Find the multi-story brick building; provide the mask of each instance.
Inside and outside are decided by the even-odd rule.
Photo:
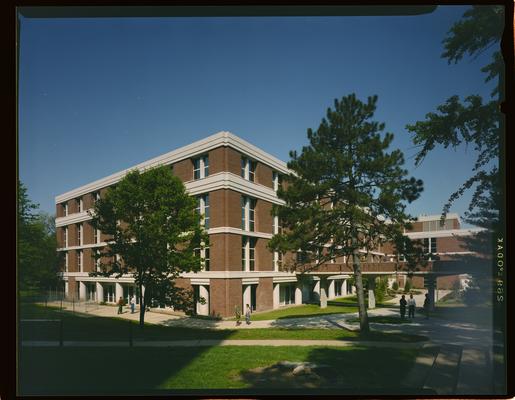
[[[177,284],[193,289],[195,294],[206,299],[206,304],[197,304],[197,313],[205,315],[232,316],[235,307],[250,303],[253,310],[264,311],[285,305],[348,295],[353,288],[346,281],[352,274],[352,268],[342,259],[323,266],[317,271],[301,278],[296,273],[283,271],[281,255],[268,250],[267,244],[271,237],[281,229],[278,219],[271,214],[272,204],[282,204],[276,193],[281,181],[281,176],[289,173],[285,163],[229,132],[221,132],[204,139],[60,195],[56,197],[56,222],[59,250],[65,254],[63,275],[66,296],[88,300],[114,302],[121,296],[127,299],[136,290],[133,279],[129,276],[118,278],[92,277],[88,274],[96,269],[94,252],[106,244],[106,235],[92,228],[88,211],[110,186],[119,181],[131,169],[142,169],[159,165],[168,165],[184,183],[189,193],[198,198],[198,210],[203,215],[210,239],[208,248],[201,252],[206,261],[201,272],[183,274]],[[422,217],[407,236],[424,239],[430,251],[444,257],[467,251],[460,246],[457,235],[472,234],[473,230],[460,230],[458,216],[450,214],[443,228],[434,222],[440,216]],[[398,262],[388,245],[376,252],[368,253],[363,272],[372,276],[392,275]]]

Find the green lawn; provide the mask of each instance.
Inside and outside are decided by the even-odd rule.
[[[160,325],[146,324],[142,332],[136,322],[118,318],[97,317],[65,311],[53,308],[26,304],[21,310],[21,318],[34,319],[34,318],[63,319],[63,340],[118,341],[128,341],[132,330],[134,340],[180,340],[213,339],[217,340],[228,339],[293,339],[342,340],[373,340],[411,342],[428,340],[424,336],[372,332],[366,336],[361,335],[357,332],[344,329],[296,329],[274,328],[239,329],[225,329],[221,330],[178,327],[169,327]],[[59,323],[53,322],[36,322],[28,323],[22,322],[19,327],[19,332],[23,340],[59,340]]]
[[[361,393],[368,389],[395,393],[404,375],[409,372],[418,353],[415,349],[390,349],[354,347],[341,348],[319,347],[246,347],[228,346],[224,347],[200,348],[25,348],[21,351],[19,367],[19,387],[21,395],[39,394],[43,395],[146,394],[159,394],[163,390],[200,389],[251,389],[255,391],[274,387],[285,388],[301,388],[294,382],[284,382],[276,375],[274,380],[259,378],[264,376],[250,370],[257,367],[265,367],[280,361],[308,361],[327,366],[326,382],[317,389],[319,393],[328,388],[347,388]]]
[[[320,306],[315,304],[307,304],[288,307],[266,312],[252,314],[252,320],[257,321],[293,318],[310,317],[318,315],[323,315],[347,313],[353,313],[358,311],[357,307],[354,303],[344,304],[330,304],[325,308],[320,308]]]

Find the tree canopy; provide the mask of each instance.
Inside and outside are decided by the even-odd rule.
[[[104,197],[97,201],[92,212],[92,226],[110,237],[107,241],[107,245],[95,257],[100,260],[99,270],[90,275],[95,275],[120,277],[125,274],[132,275],[139,289],[140,303],[140,324],[143,325],[145,308],[150,305],[167,305],[190,313],[194,306],[191,291],[176,285],[176,280],[182,272],[200,271],[202,262],[195,250],[203,246],[208,246],[208,238],[201,224],[201,218],[196,211],[196,200],[187,193],[183,184],[166,165],[141,172],[137,170],[131,171],[114,187],[109,188]]]
[[[282,253],[299,252],[302,256],[291,261],[289,268],[303,272],[315,270],[322,264],[343,256],[351,257],[355,276],[362,332],[368,331],[368,322],[364,301],[360,259],[362,254],[375,250],[386,241],[394,241],[409,255],[415,255],[411,242],[404,239],[403,230],[412,218],[406,212],[406,204],[418,198],[423,188],[422,181],[408,176],[408,171],[403,168],[404,156],[400,150],[388,151],[394,136],[389,132],[382,134],[385,124],[371,120],[376,109],[377,96],[368,97],[367,102],[360,101],[352,94],[334,102],[334,109],[329,108],[317,131],[307,130],[309,145],[303,147],[301,152],[291,151],[288,167],[294,172],[285,178],[286,188],[279,188],[278,196],[285,201],[285,206],[274,206],[274,212],[281,220],[284,230],[273,237],[269,245],[273,249]]]

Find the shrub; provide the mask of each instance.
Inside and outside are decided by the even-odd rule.
[[[388,281],[386,277],[381,277],[376,284],[376,286],[374,292],[376,299],[377,302],[382,302],[385,298],[387,291],[388,285]]]
[[[392,289],[395,291],[397,291],[399,289],[399,285],[397,281],[398,280],[395,280],[392,285]]]

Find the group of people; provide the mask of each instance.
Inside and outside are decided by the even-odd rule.
[[[117,300],[118,310],[117,314],[122,314],[123,312],[123,307],[125,304],[123,297],[120,297],[118,301]],[[135,296],[132,296],[130,300],[130,305],[131,313],[132,315],[135,311],[136,300]]]
[[[406,314],[406,307],[408,307],[408,318],[414,318],[415,316],[416,302],[411,293],[410,296],[408,300],[405,299],[405,295],[402,295],[400,301],[400,314],[402,319],[404,319]],[[430,318],[429,317],[429,308],[430,304],[428,295],[426,292],[423,307],[426,315],[426,319]]]

